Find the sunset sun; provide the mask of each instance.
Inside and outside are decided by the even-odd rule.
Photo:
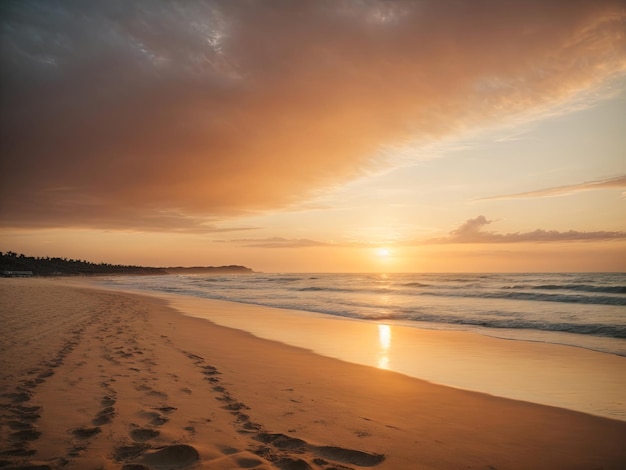
[[[391,257],[392,252],[389,248],[383,247],[376,249],[377,256],[381,258],[388,258],[390,255]]]

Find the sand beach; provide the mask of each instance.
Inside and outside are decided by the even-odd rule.
[[[626,470],[626,234],[625,201],[626,0],[292,0],[272,1],[232,0],[130,1],[6,0],[1,3],[0,169],[0,470],[360,470]]]
[[[578,412],[443,386],[379,368],[350,363],[187,315],[171,307],[164,299],[96,289],[62,280],[3,279],[0,283],[0,468],[123,469],[127,470],[197,468],[329,469],[619,469],[626,465],[626,422]]]

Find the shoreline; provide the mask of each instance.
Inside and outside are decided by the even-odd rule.
[[[240,282],[244,278],[218,280],[214,284],[211,277],[177,276],[170,280],[152,282],[147,276],[137,283],[131,280],[127,282],[108,278],[97,281],[114,288],[129,289],[139,292],[173,293],[261,306],[318,313],[335,317],[393,324],[431,330],[467,331],[497,338],[541,342],[573,346],[626,357],[626,339],[620,338],[621,312],[616,299],[598,305],[600,317],[596,325],[580,319],[589,316],[594,300],[586,297],[575,301],[524,300],[523,293],[521,298],[508,298],[508,294],[527,287],[530,296],[534,290],[546,287],[549,296],[560,298],[553,287],[572,288],[565,280],[535,279],[495,279],[497,290],[505,289],[503,302],[486,291],[483,295],[437,295],[431,288],[447,280],[438,278],[422,279],[422,274],[410,275],[410,279],[366,276],[358,279],[365,283],[365,288],[353,291],[357,298],[342,297],[355,286],[348,285],[334,289],[324,275],[296,274],[287,276],[276,274],[276,278],[263,276],[250,282]],[[528,325],[518,325],[519,311],[529,315]],[[377,284],[383,282],[383,290],[391,289],[390,295],[378,292]],[[413,306],[405,305],[408,296],[420,296],[413,299],[417,304]],[[326,288],[337,302],[324,300]],[[352,275],[340,275],[336,282],[341,283]],[[592,331],[602,331],[608,335],[594,335]],[[606,290],[605,294],[610,296],[611,286],[605,286]],[[582,296],[591,296],[585,288]],[[577,295],[575,290],[566,295]],[[470,292],[477,287],[469,285]],[[549,284],[535,285],[538,281]],[[446,283],[444,290],[452,287]],[[517,288],[510,288],[512,282]],[[461,319],[458,312],[464,312]],[[487,316],[480,313],[491,312]],[[569,323],[568,316],[574,319]]]
[[[184,315],[154,297],[46,281],[0,281],[3,320],[3,337],[12,340],[3,345],[1,387],[2,401],[1,442],[9,442],[0,455],[10,465],[42,465],[46,468],[154,469],[159,468],[315,468],[446,469],[451,468],[544,469],[563,468],[621,468],[626,461],[626,450],[622,447],[626,426],[624,422],[437,385],[386,370],[339,361],[275,341],[263,340],[243,331],[222,327],[200,318]]]
[[[494,396],[567,409],[604,417],[626,421],[626,357],[576,346],[515,338],[505,338],[471,331],[427,329],[390,322],[374,321],[340,317],[313,312],[202,298],[179,294],[116,288],[94,284],[98,288],[135,293],[161,299],[183,314],[205,319],[219,325],[248,332],[255,336],[306,349],[320,355],[367,366],[394,371],[415,378],[458,389],[490,394]]]

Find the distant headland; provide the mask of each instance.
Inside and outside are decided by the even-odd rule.
[[[222,266],[170,267],[150,267],[130,265],[120,265],[105,263],[94,263],[83,260],[54,257],[34,257],[9,251],[0,253],[0,276],[11,277],[52,276],[86,276],[109,275],[156,275],[179,274],[252,274],[253,270],[244,266],[234,265]]]

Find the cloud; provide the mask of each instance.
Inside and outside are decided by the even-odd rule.
[[[330,244],[313,240],[305,239],[290,239],[279,237],[270,237],[272,238],[252,239],[219,240],[222,243],[236,243],[249,248],[304,248],[322,246],[331,246]]]
[[[487,125],[520,113],[555,106],[622,75],[626,69],[625,3],[617,0],[478,0],[470,2],[447,0],[353,0],[183,1],[89,2],[36,0],[1,4],[0,141],[3,145],[0,172],[0,220],[7,227],[88,227],[175,230],[253,211],[279,208],[303,200],[322,189],[360,175],[378,163],[375,158],[380,147],[413,139],[434,140],[470,127]]]
[[[473,219],[469,219],[456,229],[450,232],[449,236],[440,238],[431,239],[425,242],[428,244],[452,244],[475,243],[484,243],[489,244],[500,243],[542,242],[595,241],[626,240],[626,232],[618,231],[604,231],[584,232],[572,230],[564,232],[553,230],[538,229],[530,232],[501,234],[494,232],[483,231],[482,229],[495,221],[487,219],[485,216],[481,215]]]
[[[184,214],[177,212],[157,209],[146,211],[138,211],[132,207],[112,207],[106,204],[84,203],[78,200],[65,208],[62,203],[53,200],[46,206],[35,208],[29,212],[15,214],[11,220],[3,220],[2,225],[6,228],[14,228],[35,229],[41,227],[41,219],[46,220],[48,210],[55,204],[52,210],[61,217],[65,216],[69,219],[80,215],[81,226],[114,230],[152,232],[191,233],[199,234],[237,232],[255,230],[259,227],[241,227],[224,225],[217,219]],[[70,210],[75,212],[66,214]]]
[[[580,183],[525,192],[512,194],[487,197],[476,200],[491,200],[510,199],[533,198],[551,197],[569,195],[577,192],[604,189],[619,189],[626,188],[626,175],[616,177]]]

